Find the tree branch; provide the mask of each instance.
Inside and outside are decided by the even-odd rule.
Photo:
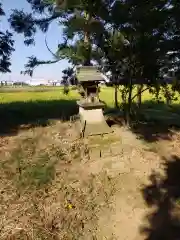
[[[133,101],[137,96],[150,89],[149,88],[148,86],[147,88],[146,88],[140,92],[134,95],[131,100]]]
[[[36,57],[32,56],[28,58],[30,59],[29,60],[28,62],[25,66],[26,70],[25,71],[21,71],[21,74],[25,74],[23,75],[27,74],[31,76],[32,77],[34,69],[38,66],[41,65],[49,64],[58,63],[56,62],[60,61],[60,59],[54,60],[55,61],[49,60],[48,61],[38,60]]]
[[[45,44],[48,50],[55,58],[55,59],[60,60],[59,56],[54,53],[53,52],[49,47],[47,41],[47,35],[45,38]]]

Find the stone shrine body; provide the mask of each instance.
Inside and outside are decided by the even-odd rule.
[[[83,89],[84,93],[84,97],[79,101],[77,103],[79,107],[79,110],[81,134],[83,135],[83,137],[94,135],[99,135],[106,134],[112,132],[110,127],[107,124],[104,117],[103,113],[103,109],[105,106],[105,104],[99,100],[99,90],[98,85],[102,80],[103,82],[103,78],[97,68],[93,66],[84,66],[77,69],[77,78],[79,83]]]

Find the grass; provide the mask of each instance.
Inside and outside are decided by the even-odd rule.
[[[0,88],[0,103],[5,103],[21,101],[25,102],[30,101],[43,101],[62,100],[60,99],[69,100],[76,100],[80,98],[80,97],[77,91],[71,89],[68,95],[64,95],[63,92],[63,87],[53,87],[50,86],[48,87],[4,87]],[[105,86],[101,87],[100,98],[104,101],[105,101],[108,106],[112,107],[114,102],[114,88],[112,87],[103,87]],[[152,95],[147,91],[145,91],[142,96],[142,101],[147,101],[152,100]],[[136,88],[134,88],[133,92],[134,96],[137,93]],[[119,95],[119,102],[121,102],[120,93]],[[160,96],[162,97],[162,95],[160,92]],[[175,101],[178,103],[179,101],[180,100]]]
[[[1,88],[0,99],[0,134],[16,134],[20,128],[30,128],[40,126],[46,126],[51,125],[52,121],[60,119],[60,120],[65,121],[69,120],[78,113],[78,108],[76,102],[80,97],[77,91],[71,89],[68,95],[63,95],[63,87],[18,87],[12,88],[9,87],[5,88]],[[172,108],[163,103],[158,104],[152,100],[152,96],[147,92],[144,92],[142,98],[143,101],[141,114],[139,116],[144,121],[148,121],[152,120],[157,123],[166,122],[168,126],[175,125],[179,125],[179,120],[180,110],[178,101],[174,102]],[[123,116],[116,112],[112,113],[114,102],[114,89],[110,87],[101,87],[100,98],[102,100],[107,104],[106,113],[108,118],[116,118],[116,122],[119,124]],[[136,95],[136,90],[132,93]],[[121,101],[119,93],[119,102]]]
[[[0,223],[0,239],[29,239],[34,240],[45,239],[49,240],[80,239],[96,239],[98,213],[109,206],[111,197],[113,196],[116,182],[114,178],[108,176],[106,172],[102,172],[96,175],[87,173],[81,167],[81,161],[86,155],[82,155],[84,146],[83,142],[73,142],[71,137],[66,134],[69,130],[69,125],[66,123],[57,123],[56,125],[44,129],[40,127],[31,131],[27,131],[7,140],[9,144],[4,144],[0,153],[1,160],[0,169],[0,181],[1,197],[0,216],[2,220]]]
[[[26,87],[24,88],[1,88],[0,91],[0,102],[2,103],[17,102],[21,101],[25,102],[30,101],[42,101],[47,100],[45,101],[60,100],[62,99],[67,100],[76,100],[80,98],[79,93],[75,90],[71,90],[68,95],[64,95],[63,92],[63,88],[61,87]],[[105,101],[108,106],[113,106],[114,96],[114,89],[111,87],[101,87],[100,98],[104,101]],[[143,96],[143,101],[152,99],[150,94],[146,92]],[[119,95],[119,101],[121,100]]]
[[[63,94],[63,88],[61,87],[53,88],[49,87],[51,88],[45,87],[47,88],[20,88],[12,90],[8,88],[9,89],[3,89],[5,90],[0,93],[0,101],[1,103],[18,102],[23,101],[21,102],[36,101],[45,101],[59,100],[63,99],[66,100],[75,100],[79,97],[77,92],[73,90],[69,92],[69,93],[67,96]]]
[[[3,88],[0,92],[0,149],[0,199],[1,203],[0,210],[0,239],[4,240],[8,239],[51,240],[101,239],[102,235],[98,239],[98,217],[100,213],[111,208],[111,202],[120,184],[118,177],[110,175],[105,171],[98,171],[94,174],[90,174],[89,169],[89,165],[84,165],[89,158],[86,143],[77,138],[75,126],[69,121],[73,115],[77,113],[77,108],[76,101],[79,97],[78,93],[74,90],[70,91],[69,95],[64,95],[61,87],[29,88]],[[156,142],[158,137],[162,134],[168,135],[172,119],[180,123],[180,110],[178,104],[168,108],[165,104],[156,104],[151,100],[151,96],[147,93],[143,95],[142,117],[146,132],[142,127],[132,126],[131,131],[148,141]],[[106,102],[108,107],[113,107],[113,88],[108,88],[102,87],[100,95],[101,99]],[[146,138],[147,130],[146,123],[152,119],[155,123],[148,132],[148,138]],[[109,145],[114,139],[105,138],[103,144]],[[167,120],[166,128],[162,130],[160,126]],[[97,159],[99,165],[104,159]],[[92,141],[93,144],[99,143],[97,138],[97,142]],[[169,113],[171,115],[168,120]]]

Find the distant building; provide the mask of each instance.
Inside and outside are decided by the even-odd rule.
[[[31,79],[29,82],[30,85],[33,86],[37,86],[41,85],[48,86],[49,84],[48,80],[42,79]]]
[[[60,86],[61,84],[61,80],[49,80],[48,83],[50,86]]]
[[[28,83],[32,86],[40,86],[38,85],[45,86],[60,86],[61,84],[61,80],[52,80],[38,79],[31,79]]]

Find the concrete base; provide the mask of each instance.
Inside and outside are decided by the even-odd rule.
[[[79,112],[81,119],[83,122],[86,121],[89,123],[97,123],[105,121],[104,118],[103,114],[102,109],[84,109],[83,107],[79,107]]]
[[[100,135],[107,134],[113,132],[106,122],[103,114],[102,105],[100,106],[99,104],[99,108],[95,108],[91,109],[88,107],[87,109],[82,106],[79,105],[79,111],[81,126],[81,132],[84,137],[94,135]]]

